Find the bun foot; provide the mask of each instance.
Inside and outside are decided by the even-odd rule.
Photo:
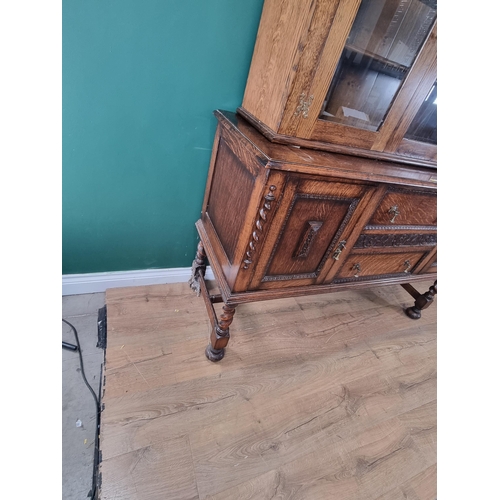
[[[435,281],[428,291],[421,295],[410,283],[400,285],[415,299],[415,303],[413,307],[408,307],[405,311],[406,315],[412,319],[416,320],[421,317],[421,311],[432,305],[433,299],[437,292],[437,281]]]
[[[421,318],[421,310],[414,306],[412,307],[408,307],[405,311],[405,312],[409,318],[416,320],[420,318]]]
[[[206,348],[205,353],[206,356],[210,361],[215,362],[220,361],[224,356],[225,352],[225,348],[219,349],[213,349],[210,343]]]

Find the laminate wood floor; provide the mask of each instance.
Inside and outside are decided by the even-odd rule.
[[[239,305],[231,329],[231,338],[223,361],[211,364],[204,356],[210,325],[202,298],[196,296],[185,283],[108,290],[106,295],[108,327],[101,435],[101,500],[202,499],[223,500],[246,499],[434,500],[436,496],[436,300],[417,321],[408,318],[402,309],[413,304],[412,298],[399,286],[393,286]],[[423,293],[431,282],[416,286]]]

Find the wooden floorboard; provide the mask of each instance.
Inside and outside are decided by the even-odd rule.
[[[104,406],[101,421],[101,499],[211,499],[218,500],[247,499],[436,500],[436,302],[423,312],[421,320],[410,320],[403,310],[414,302],[399,285],[239,305],[231,329],[231,338],[223,361],[211,364],[204,355],[210,328],[203,300],[192,292],[187,284],[170,284],[108,290],[106,295],[108,332],[102,402]],[[431,282],[417,286],[424,292]]]

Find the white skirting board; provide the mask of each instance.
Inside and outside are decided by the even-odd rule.
[[[70,274],[62,276],[62,296],[103,292],[110,288],[114,288],[146,285],[188,282],[191,276],[191,267],[184,268],[176,268],[110,272],[82,274]],[[215,279],[211,268],[207,267],[205,278],[211,280]]]

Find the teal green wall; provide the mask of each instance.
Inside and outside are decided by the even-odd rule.
[[[261,12],[264,0],[63,0],[63,77],[62,116],[63,142],[62,184],[63,274],[182,267],[191,265],[196,248],[197,236],[194,224],[199,217],[216,125],[213,109],[234,110],[241,104]]]

